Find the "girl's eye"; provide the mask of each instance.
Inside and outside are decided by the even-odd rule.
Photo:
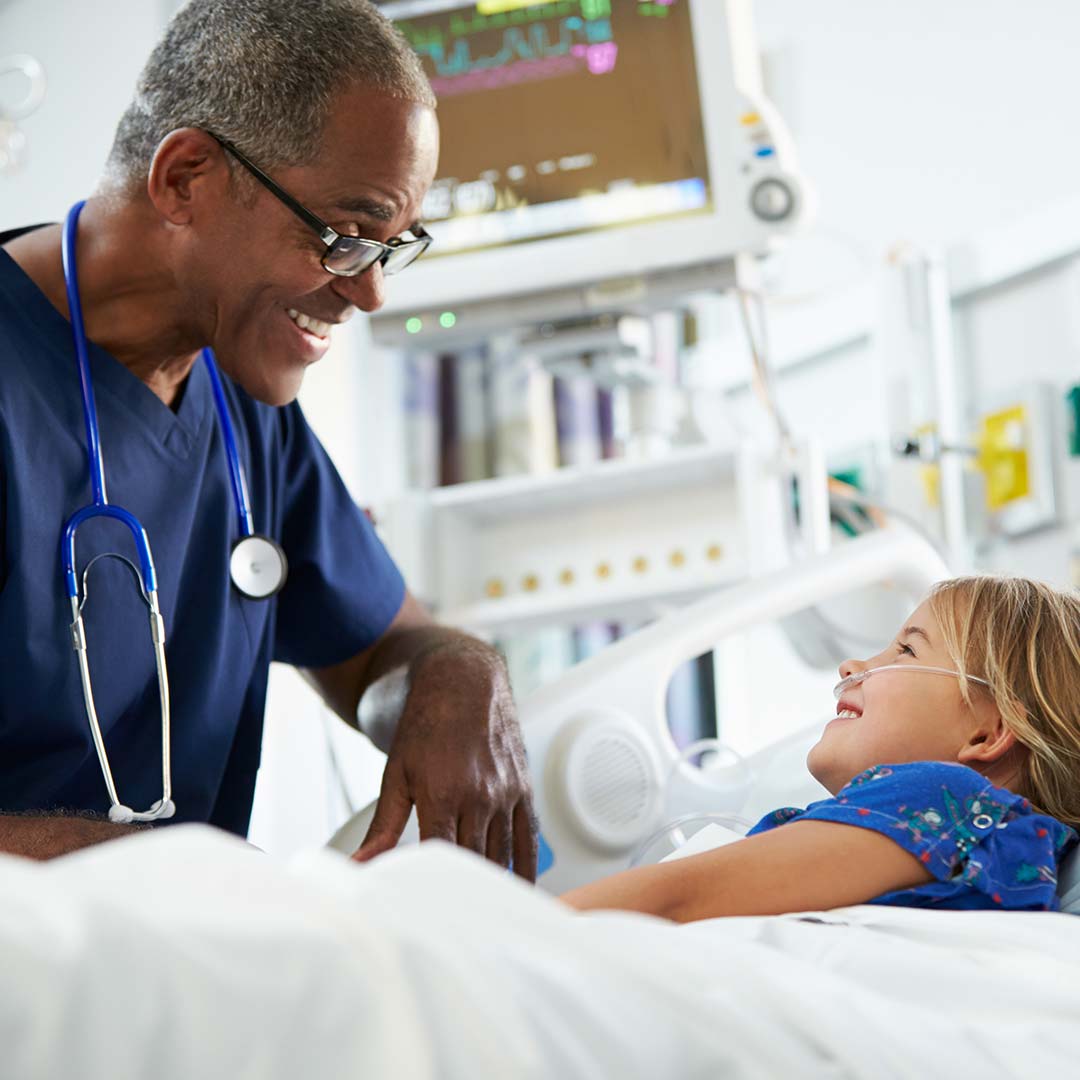
[[[905,643],[899,643],[898,646],[899,653],[902,655],[906,654],[915,657],[916,655],[911,647]]]

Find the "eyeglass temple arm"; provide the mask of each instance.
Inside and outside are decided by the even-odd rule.
[[[330,244],[339,237],[338,233],[295,199],[232,144],[212,132],[207,132],[228,152],[234,156],[259,182],[269,190],[295,214],[318,233],[326,243]]]
[[[426,231],[421,223],[418,222],[408,227],[408,231],[414,234],[415,239],[410,241],[404,240],[400,237],[394,237],[386,242],[386,246],[393,248],[404,246],[408,246],[426,241],[428,241],[428,247],[432,239],[431,235]]]

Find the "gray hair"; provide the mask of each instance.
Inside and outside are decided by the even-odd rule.
[[[125,188],[145,181],[156,147],[170,131],[189,126],[209,130],[235,144],[263,167],[305,164],[314,158],[334,96],[351,83],[362,83],[388,95],[435,108],[435,99],[418,57],[395,26],[367,0],[191,0],[172,20],[139,76],[133,101],[119,122],[107,167],[108,180]]]

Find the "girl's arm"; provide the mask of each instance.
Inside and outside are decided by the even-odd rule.
[[[681,923],[727,915],[762,915],[833,908],[867,902],[883,894],[928,883],[934,878],[918,859],[884,835],[860,827],[824,821],[793,821],[774,829],[698,855],[666,863],[630,870],[565,893],[561,899],[577,909],[623,909],[651,914]]]

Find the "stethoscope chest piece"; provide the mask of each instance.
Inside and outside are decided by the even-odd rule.
[[[240,593],[250,599],[265,599],[277,593],[284,585],[288,571],[287,558],[282,548],[273,540],[263,535],[252,534],[241,538],[233,545],[230,561],[230,575],[233,583]]]

